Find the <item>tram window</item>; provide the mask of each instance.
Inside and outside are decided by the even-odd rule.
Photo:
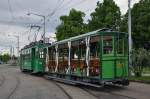
[[[124,52],[124,39],[122,38],[117,38],[117,54],[123,54]]]
[[[56,54],[55,47],[51,47],[53,48],[49,48],[49,60],[55,60]]]
[[[44,57],[44,53],[42,49],[41,49],[39,53],[40,54],[40,58],[43,59]]]
[[[59,45],[59,59],[64,60],[64,59],[67,60],[68,58],[68,46],[66,42],[65,44],[63,44]]]
[[[68,51],[69,53],[68,48],[64,48],[63,51],[64,55],[64,59],[67,60],[68,58]]]
[[[86,53],[86,44],[85,39],[81,39],[79,44],[81,45],[79,46],[80,52],[80,57],[81,59],[85,59]]]
[[[71,47],[71,70],[73,74],[74,72],[75,74],[76,70],[77,67],[81,69],[80,70],[81,75],[86,75],[86,66],[87,66],[85,61],[86,57],[86,39],[85,38],[81,38],[83,39],[76,40],[72,42]]]
[[[38,52],[38,48],[36,48],[36,52]]]
[[[97,36],[91,36],[90,39],[90,61],[89,59],[90,63],[89,61],[90,65],[89,63],[90,67],[90,76],[99,76],[100,73],[99,68],[100,64],[98,63],[100,63],[99,58],[99,53],[98,55],[99,51],[99,43],[100,39],[99,35],[95,35]]]
[[[124,39],[124,53],[127,57],[128,53],[128,38],[126,36]]]
[[[72,42],[72,59],[85,59],[86,53],[86,44],[85,39],[86,38],[75,41]]]
[[[71,55],[72,59],[78,59],[79,58],[78,54],[79,50],[79,41],[73,41],[71,45],[72,46],[71,49]]]
[[[59,49],[59,60],[62,60],[63,58],[63,50],[61,49]]]
[[[54,72],[56,64],[55,61],[56,63],[56,51],[55,46],[53,46],[51,47],[48,48],[49,53],[48,51],[49,57],[47,57],[48,59],[48,64],[47,64],[50,71]]]
[[[74,59],[78,59],[78,49],[73,49],[72,55],[73,53],[72,58]]]
[[[113,40],[112,36],[104,36],[103,39],[103,54],[111,54],[113,51]]]
[[[100,40],[99,36],[93,36],[92,38],[91,36],[90,43],[90,58],[98,58],[99,48],[99,38]]]
[[[59,53],[58,57],[59,61],[58,59],[58,71],[64,73],[66,68],[69,68],[67,67],[68,65],[68,44],[66,43],[62,44],[61,43],[58,47],[58,55]]]

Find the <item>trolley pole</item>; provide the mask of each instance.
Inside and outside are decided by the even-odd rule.
[[[42,38],[43,36],[43,41],[45,44],[45,33],[46,29],[45,31],[46,22],[45,24],[46,18],[47,17],[43,16],[44,22],[44,32]]]
[[[131,26],[131,0],[128,0],[128,31],[129,37],[128,35],[129,48],[129,66],[131,66],[132,62],[131,58],[132,44],[132,36],[131,31],[132,33]]]
[[[43,42],[45,43],[45,36],[46,28],[45,30],[46,26],[46,16],[44,15],[33,13],[27,13],[28,16],[32,15],[30,14],[37,16],[42,17],[44,22],[43,25],[43,31],[44,33],[42,35]]]

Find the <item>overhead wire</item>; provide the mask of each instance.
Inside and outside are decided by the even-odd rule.
[[[79,4],[81,4],[85,2],[85,0],[84,0],[81,1],[73,5],[70,6],[75,6]],[[92,9],[88,9],[83,12],[88,12],[93,9],[92,7]],[[72,2],[74,0],[71,0],[67,2],[68,3]],[[50,21],[52,22],[57,19],[54,18],[54,19]],[[64,9],[70,8],[68,7]],[[63,9],[61,8],[60,8],[61,10]],[[86,0],[87,1],[89,0]],[[51,26],[52,26],[52,25],[51,24]],[[54,27],[54,26],[53,25],[53,27]],[[65,3],[65,4],[66,4],[66,3]]]
[[[37,37],[40,30],[40,26],[37,30],[37,33],[35,33],[35,42],[37,39]]]
[[[61,11],[61,10],[66,10],[72,6],[75,6],[84,3],[85,1],[88,1],[88,0],[81,0],[80,2],[78,2],[76,4],[72,5],[64,9],[63,9],[63,7],[59,7],[60,10],[59,11]],[[72,2],[73,0],[70,0],[70,2],[68,1],[69,3]],[[56,17],[56,14],[55,14]],[[57,10],[58,11],[58,10]],[[51,16],[52,17],[52,16]],[[54,17],[54,16],[53,16]],[[54,19],[55,19],[55,18]]]
[[[53,11],[46,16],[47,20],[49,21],[49,18],[51,18],[52,16],[55,15],[58,10],[61,10],[66,3],[67,4],[73,1],[73,0],[69,0],[68,2],[65,3],[65,4],[64,3],[65,0],[61,0],[61,2],[58,0],[56,3],[57,5],[55,6],[55,8],[53,9]],[[42,20],[43,21],[43,20]],[[41,21],[40,22],[41,22]],[[41,24],[42,24],[42,23]]]
[[[31,32],[32,28],[33,27],[30,27],[29,32],[28,38],[29,44],[31,42],[30,37]]]
[[[52,16],[56,14],[57,11],[62,9],[65,5],[70,3],[74,0],[70,0],[64,4],[63,5],[64,0],[62,0],[62,2],[58,5],[56,5],[55,9],[52,11],[53,12],[47,15],[48,19],[49,22],[49,20]],[[53,28],[55,27],[51,25]],[[55,18],[55,20],[56,20],[56,19]]]
[[[13,22],[14,17],[13,12],[11,5],[11,4],[10,0],[7,0],[8,6],[8,11],[10,14],[10,20],[8,21],[2,21],[5,23],[10,23],[6,25],[8,26],[6,27],[7,29],[5,30],[9,30],[10,28],[10,24],[14,23]]]
[[[61,4],[63,4],[65,0],[61,0],[61,3],[60,0],[59,0],[55,3],[57,4],[54,9],[53,9],[51,13],[50,13],[45,17],[48,18],[49,16],[49,18],[53,16],[57,11],[58,9],[59,11],[59,7],[63,5]],[[38,21],[40,22],[40,26],[41,25],[44,23],[41,23],[43,20]],[[46,19],[46,20],[47,20],[48,19]]]
[[[89,0],[82,0],[72,5],[68,6],[64,9],[60,9],[63,10],[67,10],[67,9],[72,7],[81,5],[82,4],[87,1]]]
[[[11,5],[10,0],[6,0],[8,1],[8,6],[10,14],[11,14],[12,20],[12,22],[14,18],[13,11]]]
[[[63,3],[65,1],[63,0],[60,2],[59,1],[59,0],[57,2],[57,4],[51,13],[48,14],[47,17],[50,17],[56,13],[56,12]]]

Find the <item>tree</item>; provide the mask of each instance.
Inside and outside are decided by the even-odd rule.
[[[132,13],[131,12],[132,18],[132,31],[133,43],[135,48],[139,48],[143,47],[147,49],[150,49],[149,47],[150,45],[150,39],[149,41],[150,35],[150,0],[140,0],[140,2],[134,5],[131,11]],[[121,23],[121,30],[125,32],[127,32],[127,27],[128,13],[126,13],[123,18],[122,22]]]
[[[9,61],[10,57],[8,54],[3,54],[5,55],[0,55],[0,60],[3,62],[7,63]]]
[[[150,51],[149,53],[146,49],[140,48],[136,50],[135,49],[131,52],[132,64],[132,68],[135,75],[135,76],[139,76],[137,77],[141,76],[142,73],[144,68],[150,66]]]
[[[97,5],[97,9],[96,7],[95,12],[91,13],[91,18],[93,19],[89,20],[89,30],[91,31],[101,28],[111,28],[115,30],[117,30],[119,28],[121,19],[121,14],[120,9],[115,3],[113,0],[104,0],[103,3],[98,2]]]
[[[67,39],[67,38],[79,35],[85,33],[86,29],[86,25],[82,22],[84,21],[83,18],[85,15],[83,12],[75,10],[76,9],[72,9],[69,14],[67,17],[67,15],[63,16],[60,17],[61,23],[56,29],[56,36],[57,40],[60,40]]]

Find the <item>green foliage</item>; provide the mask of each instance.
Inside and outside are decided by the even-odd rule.
[[[132,77],[134,76],[130,77],[129,76],[129,80],[133,81],[137,81],[141,82],[148,83],[150,84],[150,77],[148,76],[136,77]]]
[[[111,28],[115,30],[117,30],[119,28],[121,19],[121,14],[120,9],[115,3],[113,0],[104,0],[104,2],[102,3],[98,2],[97,5],[97,9],[96,7],[95,12],[91,13],[91,18],[93,19],[89,20],[89,30],[91,31],[101,28]]]
[[[132,66],[133,71],[135,74],[135,76],[141,76],[142,73],[144,68],[150,66],[150,52],[149,52],[145,49],[141,48],[136,50],[135,49],[131,51],[133,52],[131,52]]]
[[[0,60],[5,63],[7,63],[9,61],[10,57],[8,54],[3,54],[5,55],[0,55]]]
[[[131,12],[132,18],[132,26],[133,42],[135,47],[138,48],[143,47],[147,47],[148,49],[148,44],[147,46],[148,42],[150,44],[150,42],[147,41],[149,41],[150,35],[150,0],[140,0],[140,2],[134,5],[131,11],[132,13]],[[126,13],[126,14],[123,18],[121,26],[121,31],[127,32],[127,27],[128,13]]]
[[[104,2],[102,3],[97,2],[97,9],[96,7],[95,12],[91,13],[91,19],[88,24],[85,24],[83,21],[83,17],[86,15],[83,12],[79,11],[77,11],[74,9],[71,10],[68,16],[62,16],[60,17],[61,23],[56,29],[56,34],[57,40],[60,40],[75,36],[91,31],[101,28],[111,28],[115,30],[120,27],[121,15],[120,8],[117,6],[113,0],[104,0]]]
[[[57,40],[61,40],[64,39],[78,35],[85,33],[86,29],[86,25],[83,23],[83,18],[85,15],[83,12],[75,10],[76,9],[72,9],[69,14],[67,17],[67,15],[63,16],[60,17],[61,23],[56,29],[56,34]]]

